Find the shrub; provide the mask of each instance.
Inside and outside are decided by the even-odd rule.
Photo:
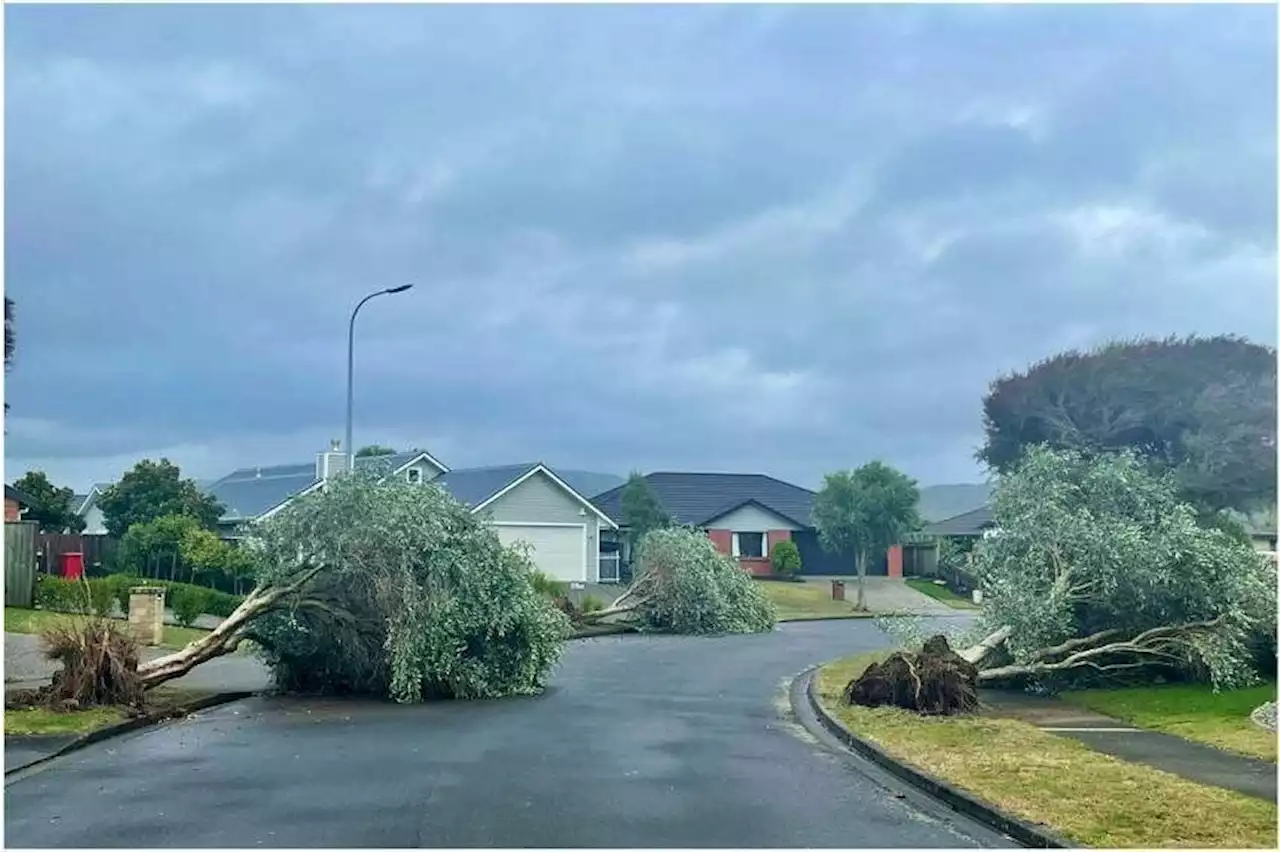
[[[566,594],[567,584],[557,580],[541,570],[534,568],[529,571],[529,577],[531,585],[536,592],[548,598],[555,598],[562,597]]]
[[[802,566],[800,555],[797,545],[789,539],[776,542],[771,551],[772,572],[777,576],[789,578],[798,574]]]
[[[206,610],[212,598],[211,590],[198,586],[174,583],[168,588],[167,602],[179,624],[185,627],[192,627],[195,622]]]
[[[42,574],[37,577],[35,603],[39,608],[51,611],[88,614],[110,615],[114,596],[109,586],[102,580],[72,580],[52,575]]]
[[[416,487],[398,479],[382,482],[358,473],[334,480],[327,489],[300,498],[254,530],[251,544],[260,556],[260,581],[268,585],[295,574],[299,560],[323,565],[293,606],[269,613],[250,623],[249,637],[261,647],[278,686],[287,690],[328,693],[373,693],[407,703],[435,697],[478,698],[539,692],[569,633],[569,621],[535,585],[545,588],[523,549],[503,546],[493,528],[440,489]]]
[[[579,610],[584,614],[598,611],[605,608],[605,603],[595,596],[587,595],[582,600],[579,605]]]

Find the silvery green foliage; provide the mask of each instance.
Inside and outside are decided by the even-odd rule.
[[[1275,572],[1272,563],[1248,546],[1218,530],[1202,528],[1192,507],[1179,501],[1172,477],[1153,474],[1136,456],[1126,453],[1088,458],[1075,452],[1031,448],[1017,469],[1000,480],[993,507],[998,533],[984,540],[975,552],[974,569],[984,590],[983,624],[991,630],[1007,625],[1013,630],[1007,646],[1017,663],[1025,663],[1035,651],[1112,628],[1121,632],[1115,641],[1129,640],[1153,628],[1198,624],[1222,618],[1220,627],[1182,632],[1170,640],[1160,640],[1159,651],[1170,656],[1136,652],[1092,659],[1098,666],[1160,661],[1207,675],[1219,687],[1249,680],[1252,673],[1245,641],[1250,632],[1268,624],[1274,630],[1276,606]]]
[[[254,530],[254,545],[264,564],[261,583],[284,582],[302,562],[326,566],[290,610],[271,614],[254,623],[252,636],[262,647],[280,686],[303,691],[375,693],[406,703],[429,697],[482,698],[539,691],[570,629],[566,617],[534,590],[530,580],[532,566],[525,552],[501,545],[493,529],[439,488],[353,474],[335,479],[323,490],[301,498]]]
[[[777,620],[773,605],[756,582],[740,568],[736,560],[719,552],[705,534],[686,528],[669,528],[650,531],[641,542],[637,584],[652,583],[640,607],[644,626],[648,629],[684,634],[713,634],[766,632],[772,630]]]
[[[979,641],[987,631],[977,619],[948,617],[944,618],[932,618],[927,616],[886,614],[875,617],[874,622],[878,627],[893,638],[900,647],[915,650],[921,648],[927,639],[937,635],[944,635],[952,647],[959,650],[968,647]]]

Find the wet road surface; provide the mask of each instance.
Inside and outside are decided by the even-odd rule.
[[[1007,845],[1007,841],[961,817],[898,798],[847,759],[826,749],[788,720],[783,682],[811,663],[886,645],[884,634],[864,621],[789,623],[770,635],[703,639],[682,637],[603,637],[570,644],[547,693],[535,698],[409,706],[338,700],[255,698],[88,748],[5,784],[5,838],[8,846],[257,847],[479,847],[967,847]]]

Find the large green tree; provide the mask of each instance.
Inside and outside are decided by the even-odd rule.
[[[866,610],[865,582],[868,560],[879,556],[921,525],[917,510],[919,493],[916,481],[878,459],[851,471],[841,471],[826,475],[822,488],[814,499],[813,515],[821,546],[830,553],[853,553],[858,580],[857,609]]]
[[[633,559],[642,538],[651,531],[668,527],[673,524],[673,519],[664,507],[643,475],[638,472],[632,472],[623,488],[620,499],[622,525],[626,527]]]
[[[74,494],[71,488],[58,488],[51,483],[44,471],[28,471],[14,483],[14,487],[28,496],[32,501],[26,514],[26,519],[37,521],[44,532],[61,532],[65,530],[75,533],[80,532],[84,527],[84,521],[76,512],[72,502]]]
[[[1013,470],[1030,447],[1038,445],[1087,453],[1130,450],[1159,469],[1173,470],[1182,493],[1205,515],[1229,507],[1248,511],[1276,500],[1277,457],[1276,442],[1276,350],[1231,336],[1205,338],[1193,337],[1115,341],[1089,352],[1069,351],[1036,363],[1025,371],[1001,377],[992,384],[982,406],[987,440],[978,457],[1000,473]]]
[[[1155,473],[1134,450],[1098,455],[1035,447],[1000,481],[993,504],[997,533],[977,546],[973,567],[986,594],[982,619],[991,635],[985,645],[1006,648],[1013,661],[981,672],[983,681],[1022,677],[1062,681],[1116,674],[1133,677],[1170,670],[1206,675],[1219,687],[1239,683],[1253,676],[1248,640],[1259,631],[1275,631],[1276,593],[1274,565],[1243,540],[1199,524],[1195,508],[1182,500],[1174,472]]]
[[[98,505],[104,515],[104,524],[109,535],[121,538],[133,524],[145,524],[165,516],[178,515],[191,517],[206,529],[213,529],[224,510],[222,505],[214,498],[201,492],[192,480],[182,478],[178,467],[165,458],[157,462],[147,459],[140,462],[117,483],[107,488],[98,498]]]

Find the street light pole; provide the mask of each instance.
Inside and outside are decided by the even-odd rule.
[[[353,377],[354,355],[354,328],[357,314],[364,304],[377,296],[401,293],[413,288],[411,283],[370,293],[358,302],[350,317],[348,341],[346,428],[345,436],[348,460],[348,471],[354,471],[355,451],[353,445]]]

